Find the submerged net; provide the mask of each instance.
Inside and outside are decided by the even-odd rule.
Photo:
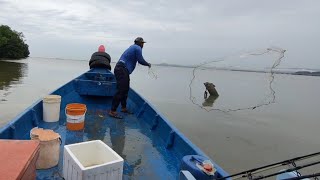
[[[270,48],[243,53],[239,53],[235,55],[225,57],[220,59],[212,60],[202,63],[194,67],[192,73],[192,78],[189,85],[189,98],[192,103],[202,109],[208,112],[211,111],[217,111],[228,112],[246,110],[252,110],[260,107],[269,105],[275,102],[276,97],[276,93],[273,88],[273,84],[275,79],[275,68],[279,66],[284,56],[285,50],[279,48],[274,47]],[[209,82],[213,80],[216,81],[218,77],[199,78],[200,76],[205,77],[205,71],[211,71],[211,74],[207,72],[207,76],[212,76],[212,71],[216,70],[228,70],[262,72],[268,76],[267,85],[262,91],[268,89],[263,95],[264,98],[259,98],[260,102],[255,101],[255,102],[248,105],[244,105],[244,102],[231,103],[227,103],[220,105],[222,107],[217,107],[213,108],[212,105],[218,97],[222,98],[221,95],[216,97],[210,96],[207,99],[205,96],[205,102],[201,103],[200,104],[199,99],[203,99],[199,95],[199,88],[205,90],[205,88],[203,85],[206,79],[210,79]],[[241,90],[250,91],[250,85]],[[263,68],[257,69],[257,66],[263,66]],[[238,96],[241,96],[241,92],[239,92]],[[229,86],[230,89],[235,87]],[[192,94],[197,91],[196,95]],[[233,80],[229,82],[236,81],[237,80]],[[239,80],[242,81],[247,81],[245,80]],[[257,61],[260,57],[261,59]]]

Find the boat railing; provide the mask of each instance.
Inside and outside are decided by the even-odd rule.
[[[302,175],[299,171],[300,170],[309,167],[315,167],[315,166],[320,164],[320,160],[315,158],[320,158],[320,152],[309,154],[282,161],[259,167],[244,171],[227,176],[216,179],[219,180],[223,180],[228,178],[232,178],[233,180],[242,178],[246,178],[250,180],[257,180],[264,179],[272,177],[277,176],[277,180],[284,179],[289,180],[295,180],[308,178],[313,177],[317,179],[318,176],[320,176],[320,172],[316,172],[311,174],[306,175]],[[289,166],[289,168],[283,169],[279,171],[270,173],[271,170],[279,168],[284,166]],[[304,164],[298,165],[297,164],[298,162],[302,162],[303,160]],[[261,175],[262,172],[269,172],[269,173],[265,174],[266,175]],[[281,178],[283,177],[287,177],[288,178]],[[281,175],[286,174],[286,176]]]

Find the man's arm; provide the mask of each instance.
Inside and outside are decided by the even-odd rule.
[[[136,55],[136,56],[138,63],[142,65],[151,67],[151,64],[145,61],[145,60],[142,55],[142,49],[141,48],[137,48]]]

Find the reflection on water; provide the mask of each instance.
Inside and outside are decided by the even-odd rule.
[[[102,109],[98,109],[96,110],[88,110],[86,114],[85,128],[85,132],[87,136],[88,140],[96,140],[98,139],[104,141],[105,135],[107,131],[107,126],[105,126],[106,113],[104,113]]]
[[[107,115],[105,109],[111,108],[104,107],[94,108],[94,106],[87,105],[88,109],[86,116],[84,133],[84,141],[94,140],[98,139],[101,140],[114,150],[119,155],[124,159],[124,165],[123,169],[124,175],[124,179],[132,179],[132,177],[136,177],[144,179],[160,179],[158,171],[166,171],[173,173],[168,175],[172,177],[177,170],[173,168],[167,169],[168,163],[167,158],[173,158],[164,153],[163,157],[159,155],[159,148],[157,144],[154,144],[154,140],[156,143],[160,142],[157,136],[153,137],[150,130],[134,116],[127,115],[122,120],[111,118]],[[111,100],[105,103],[107,104],[111,104]],[[70,142],[70,140],[66,140],[66,144]],[[75,138],[74,134],[71,138]],[[157,168],[154,167],[155,164]]]
[[[204,103],[203,101],[202,106],[207,107],[213,107],[213,105],[216,100],[219,96],[210,95],[209,97],[205,98]]]
[[[109,142],[109,136],[111,141],[112,149],[114,150],[122,157],[125,159],[125,155],[123,153],[125,142],[125,126],[124,121],[120,121],[107,119],[108,116],[107,116],[106,112],[101,109],[96,109],[94,110],[88,110],[86,117],[87,120],[85,124],[85,132],[88,138],[88,140],[94,140],[98,139],[107,142]],[[109,134],[108,132],[109,129]]]
[[[261,73],[226,71],[211,71],[207,70],[199,71],[192,90],[198,104],[203,105],[212,105],[213,108],[209,107],[201,108],[191,103],[189,83],[192,78],[192,69],[184,68],[157,68],[158,76],[157,80],[146,77],[148,71],[138,66],[136,71],[132,74],[132,87],[150,101],[161,112],[183,133],[221,166],[230,173],[234,173],[252,168],[318,151],[320,147],[318,138],[320,134],[318,130],[319,122],[319,110],[320,102],[317,97],[320,86],[320,79],[316,77],[285,75],[276,75],[274,86],[277,98],[275,103],[252,110],[246,110],[227,113],[219,111],[207,112],[203,109],[235,109],[259,104],[265,97],[269,97],[269,75]],[[213,82],[216,86],[220,96],[212,102],[213,98],[205,101],[203,97],[203,82]]]
[[[110,127],[109,125],[110,131],[110,137],[112,145],[112,149],[118,153],[119,155],[125,159],[126,159],[126,155],[124,154],[123,153],[124,148],[125,144],[125,125],[124,121],[120,120],[111,120],[110,123]]]
[[[20,79],[26,75],[28,67],[27,63],[21,63],[6,61],[0,61],[0,90],[8,90],[8,88],[10,88],[12,84],[16,84]]]

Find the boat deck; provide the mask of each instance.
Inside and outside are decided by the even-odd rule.
[[[52,123],[47,123],[42,120],[43,114],[43,102],[40,100],[32,105],[14,119],[0,130],[0,138],[5,139],[30,139],[30,130],[35,127],[47,129],[51,129],[60,134],[62,142],[60,149],[60,158],[58,166],[44,170],[37,170],[37,179],[62,179],[63,173],[63,151],[64,145],[93,140],[102,140],[115,151],[124,159],[123,179],[177,179],[179,175],[181,161],[185,155],[199,155],[203,157],[208,158],[204,153],[184,136],[159,112],[150,104],[132,89],[129,90],[127,106],[136,114],[130,115],[125,115],[123,119],[115,119],[108,116],[106,112],[110,109],[112,97],[116,90],[116,83],[112,73],[104,69],[92,69],[87,72],[57,89],[52,94],[61,95],[60,117],[58,122]],[[66,116],[64,110],[69,103],[81,103],[87,105],[87,110],[85,118],[85,128],[81,131],[70,131],[66,129]],[[226,172],[216,164],[213,164],[217,170],[217,177],[221,177],[228,176]]]
[[[37,170],[37,179],[58,179],[62,178],[63,162],[63,146],[69,144],[93,140],[101,140],[104,142],[114,150],[125,160],[124,163],[123,179],[145,179],[175,179],[178,177],[179,165],[181,158],[179,155],[169,149],[165,148],[163,141],[155,134],[151,132],[150,127],[143,121],[139,121],[135,115],[124,115],[124,119],[115,119],[108,116],[107,111],[110,107],[106,106],[111,104],[111,99],[106,99],[107,102],[103,104],[87,104],[88,112],[87,110],[85,121],[85,129],[82,131],[69,131],[64,124],[59,125],[59,123],[48,123],[42,122],[39,127],[52,129],[60,134],[62,138],[62,144],[60,150],[60,158],[58,166],[47,170]]]

